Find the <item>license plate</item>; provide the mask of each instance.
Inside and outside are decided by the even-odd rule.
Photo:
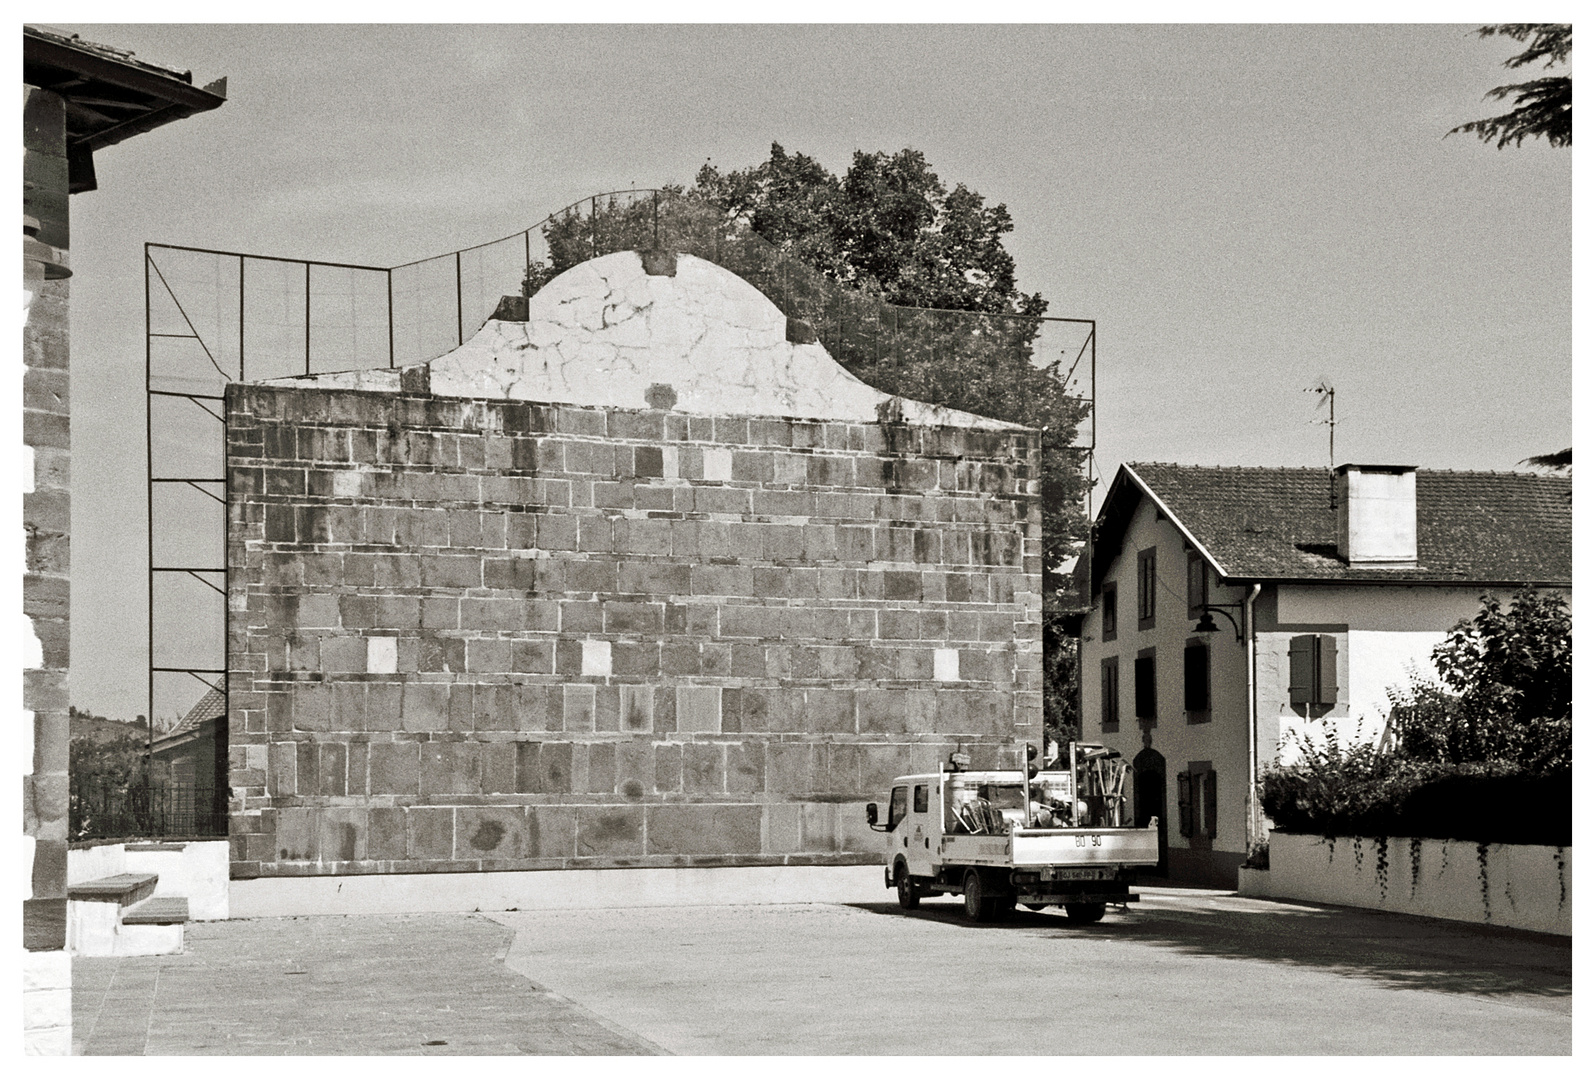
[[[1113,876],[1113,871],[1105,868],[1044,868],[1042,876],[1044,880],[1110,880]]]

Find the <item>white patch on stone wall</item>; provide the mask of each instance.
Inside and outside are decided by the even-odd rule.
[[[612,642],[601,640],[584,640],[582,644],[582,676],[610,676],[612,672]]]
[[[703,452],[703,479],[707,481],[730,481],[732,477],[731,473],[732,465],[732,453],[729,449],[715,448],[706,448]]]
[[[391,674],[397,672],[397,638],[384,636],[367,638],[367,653],[366,672],[374,674]]]
[[[359,498],[361,494],[361,470],[339,470],[333,474],[333,496],[341,498]]]
[[[952,648],[936,648],[934,652],[934,676],[937,681],[955,682],[960,680],[959,650]]]
[[[720,733],[722,724],[721,703],[721,687],[680,686],[676,688],[677,706],[677,732]]]

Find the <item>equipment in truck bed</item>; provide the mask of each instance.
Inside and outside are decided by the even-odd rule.
[[[1107,904],[1134,902],[1135,868],[1158,863],[1157,820],[1140,829],[1126,826],[1125,762],[1116,752],[1097,745],[1070,743],[1060,769],[968,770],[957,754],[936,773],[901,777],[892,782],[887,821],[880,824],[877,804],[866,805],[869,825],[893,837],[885,878],[905,910],[916,908],[923,895],[962,895],[970,917],[983,920],[1001,916],[1019,903],[1034,909],[1060,904],[1073,922],[1095,922],[1102,918]]]

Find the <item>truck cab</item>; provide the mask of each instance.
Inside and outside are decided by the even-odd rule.
[[[1096,745],[1071,743],[1056,768],[970,771],[956,754],[938,772],[896,777],[888,793],[886,821],[880,821],[876,803],[867,805],[867,821],[891,837],[886,870],[887,887],[897,890],[900,906],[911,911],[925,895],[961,895],[972,919],[995,919],[1021,903],[1034,910],[1060,904],[1073,922],[1095,922],[1102,918],[1107,904],[1134,902],[1135,868],[1158,862],[1157,823],[1139,829],[1126,825],[1125,764],[1117,753]]]

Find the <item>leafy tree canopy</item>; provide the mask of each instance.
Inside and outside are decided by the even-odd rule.
[[[1473,133],[1486,143],[1495,140],[1498,150],[1511,143],[1519,147],[1525,138],[1544,137],[1552,147],[1570,146],[1572,142],[1572,77],[1566,76],[1546,76],[1521,83],[1499,86],[1489,91],[1486,97],[1498,100],[1512,98],[1513,109],[1508,113],[1459,125],[1447,133]],[[1526,49],[1505,61],[1504,66],[1512,70],[1544,60],[1546,68],[1568,61],[1572,48],[1572,26],[1568,24],[1496,24],[1479,27],[1479,37],[1503,36],[1528,45]]]
[[[983,196],[959,183],[949,190],[918,151],[907,148],[894,154],[855,152],[851,167],[840,179],[804,154],[788,154],[780,144],[772,144],[770,159],[754,167],[723,173],[710,164],[700,169],[693,189],[781,249],[837,281],[880,295],[887,302],[904,306],[1040,316],[1048,306],[1039,294],[1024,295],[1016,288],[1014,258],[1004,249],[1002,239],[1014,226],[1005,205],[987,206]]]

